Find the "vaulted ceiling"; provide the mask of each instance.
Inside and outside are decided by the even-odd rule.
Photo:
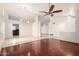
[[[41,11],[48,11],[49,3],[5,3],[3,4],[5,9],[5,10],[8,14],[13,15],[19,17],[26,18],[26,19],[30,18],[31,19],[35,17],[37,15],[43,15],[45,14],[38,12]],[[55,9],[54,10],[62,9],[63,11],[63,12],[53,15],[55,16],[65,16],[69,14],[73,14],[74,16],[76,9],[76,5],[78,4],[70,3],[50,3],[52,6],[52,4],[55,5]],[[27,8],[24,8],[25,7]]]

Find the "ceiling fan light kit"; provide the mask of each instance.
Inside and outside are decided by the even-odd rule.
[[[54,16],[53,14],[56,13],[62,12],[64,10],[55,10],[54,12],[55,5],[51,5],[51,7],[49,2],[49,11],[48,12],[44,11],[40,11],[41,13],[45,13],[44,17],[45,16],[47,15]]]

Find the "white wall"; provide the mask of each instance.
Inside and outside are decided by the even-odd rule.
[[[76,17],[74,18],[68,15],[68,14],[64,16],[59,15],[61,16],[56,16],[56,15],[49,19],[51,20],[49,24],[49,34],[53,34],[55,35],[49,37],[57,38],[57,39],[71,42],[79,43],[79,13],[78,9],[79,11],[77,3],[75,6],[71,6],[70,11],[72,11],[72,7],[74,9],[73,14],[74,12]],[[55,22],[55,24],[52,23]],[[72,13],[71,15],[73,15]],[[77,11],[76,12],[76,10],[77,10]]]
[[[28,36],[32,36],[32,24],[31,23],[29,24],[25,23],[21,23],[20,26],[20,37]]]
[[[5,21],[5,39],[13,38],[12,37],[12,27],[11,29],[12,25],[8,20],[6,23]]]
[[[40,37],[40,23],[38,19],[38,16],[35,17],[35,21],[36,22],[32,23],[32,36],[36,37]]]
[[[76,20],[75,23],[76,21],[75,26],[75,32],[60,32],[59,34],[59,38],[58,36],[59,39],[72,42],[79,43],[79,16],[77,14],[76,16]],[[78,13],[78,12],[77,11],[77,13]]]
[[[12,33],[12,24],[19,24],[20,33],[20,37],[28,36],[32,36],[32,24],[30,23],[28,24],[23,22],[17,21],[8,20],[8,14],[5,8],[4,9],[4,4],[0,4],[0,22],[2,23],[3,20],[5,23],[5,35],[4,35],[6,40],[7,39],[13,38]]]
[[[51,18],[50,19],[50,23],[51,29],[50,27],[51,31],[56,32],[75,32],[75,21],[76,19],[70,17],[70,18],[67,16],[57,16],[59,17],[55,16]],[[55,24],[52,23],[55,22]]]
[[[7,20],[6,23],[5,28],[6,26],[5,30],[6,28],[5,33],[6,39],[8,39],[13,38],[12,31],[12,24],[19,24],[19,37],[30,36],[32,35],[32,31],[31,27],[32,29],[31,24],[28,24],[23,22],[10,20]]]
[[[61,26],[60,28],[58,27],[61,23],[55,22],[58,23],[58,26],[56,24],[52,25],[51,29],[52,29],[50,32],[52,32],[55,35],[53,36],[54,38],[60,39],[60,40],[69,41],[69,42],[75,42],[75,43],[79,43],[79,16],[78,16],[79,15],[79,11],[76,11],[76,8],[75,8],[75,15],[77,16],[75,18],[67,18],[67,17],[64,17],[64,18],[62,17],[61,18],[58,18],[58,21],[62,19],[63,20],[66,20],[65,22],[61,22],[65,24],[66,23],[66,25],[65,26],[63,25],[63,26]],[[66,23],[66,21],[68,20],[69,22]],[[78,5],[75,6],[78,8]],[[57,20],[53,18],[53,20]],[[74,8],[74,7],[73,7]],[[78,9],[79,10],[79,9]],[[64,28],[65,27],[65,28]]]
[[[3,16],[3,6],[4,5],[0,4],[0,51],[4,43],[5,35],[4,36],[5,32],[5,24]]]
[[[2,46],[3,46],[5,38],[5,22],[1,22],[0,20],[0,50]]]
[[[58,17],[54,17],[50,20],[52,20],[50,25],[50,23],[49,22],[50,26],[49,31],[50,33],[48,34],[54,34],[54,37],[61,40],[73,42],[79,43],[79,16],[78,18],[77,14],[75,15],[77,16],[74,21],[74,19],[69,19],[66,17],[60,17],[56,16]],[[7,13],[6,12],[3,19],[3,10],[1,5],[0,7],[0,23],[1,21],[0,26],[1,24],[0,28],[1,28],[0,30],[2,32],[4,32],[4,31],[1,30],[2,29],[4,25],[2,25],[2,23],[3,21],[1,20],[5,19],[5,32],[5,36],[4,34],[5,38],[12,38],[13,37],[12,34],[12,24],[20,24],[20,37],[29,36],[34,36],[39,37],[40,35],[40,25],[39,20],[41,20],[37,18],[39,17],[35,17],[35,21],[36,20],[33,24],[27,24],[22,22],[12,21],[8,21],[7,17]],[[66,25],[64,29],[64,25],[60,27],[57,27],[62,23],[60,22],[64,23],[63,22],[67,24]],[[72,20],[67,23],[66,22],[66,20]],[[2,38],[3,38],[3,34],[1,33],[0,34]],[[55,20],[56,24],[52,24],[52,22],[54,22]],[[2,39],[0,39],[0,43],[1,42],[4,40]],[[77,12],[76,13],[78,13],[79,11]],[[43,18],[42,20],[44,20]]]
[[[49,30],[50,34],[53,34],[53,38],[54,37],[58,39],[69,41],[73,42],[73,41],[72,37],[75,36],[71,34],[76,32],[76,19],[72,18],[69,19],[66,15],[66,17],[60,16],[62,17],[56,17],[58,18],[54,17],[52,18],[50,24],[50,32]],[[52,23],[55,22],[55,24]]]

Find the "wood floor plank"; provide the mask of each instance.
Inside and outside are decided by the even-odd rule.
[[[1,52],[0,53],[1,56],[5,56],[3,55],[8,56],[69,56],[67,55],[74,56],[79,56],[79,44],[78,43],[74,43],[60,40],[56,39],[44,38],[46,39],[43,39],[35,41],[28,43],[21,44],[12,46],[10,47],[2,48]]]

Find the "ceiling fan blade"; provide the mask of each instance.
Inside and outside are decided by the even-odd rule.
[[[49,14],[52,10],[53,12],[54,6],[55,5],[50,5],[52,6],[49,8]]]
[[[39,11],[42,13],[47,13],[49,12],[43,11]]]
[[[57,11],[53,11],[53,13],[58,13],[64,11],[62,10],[55,10]]]

